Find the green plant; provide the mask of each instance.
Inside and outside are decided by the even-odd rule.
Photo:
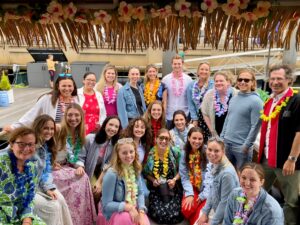
[[[4,71],[2,73],[0,84],[0,90],[3,91],[7,91],[11,89],[11,87],[8,76],[6,75]]]
[[[256,90],[263,102],[265,102],[269,97],[269,93],[259,88]]]

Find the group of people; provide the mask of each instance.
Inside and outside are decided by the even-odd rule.
[[[83,76],[83,88],[77,89],[71,74],[59,74],[51,92],[40,97],[36,104],[18,122],[3,127],[10,135],[8,148],[0,151],[0,221],[5,224],[39,224],[58,225],[81,224],[86,225],[127,224],[149,225],[151,220],[159,224],[176,224],[186,219],[191,225],[246,224],[270,225],[297,224],[299,205],[300,159],[300,95],[290,87],[292,80],[292,71],[288,66],[280,65],[272,67],[269,74],[269,85],[273,93],[264,105],[256,91],[255,73],[247,69],[239,71],[235,86],[230,71],[217,71],[211,79],[209,63],[200,63],[197,72],[197,79],[193,80],[183,72],[183,59],[178,55],[171,60],[173,71],[159,80],[157,67],[150,65],[146,67],[144,83],[140,85],[140,69],[132,66],[128,73],[128,82],[123,86],[118,83],[116,67],[109,65],[105,67],[98,83],[95,74],[88,72]],[[277,201],[268,193],[276,178],[279,184],[285,200],[283,210]],[[253,145],[258,135],[260,139],[257,164],[253,162]]]

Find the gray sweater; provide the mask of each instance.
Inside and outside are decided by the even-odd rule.
[[[260,112],[263,108],[263,103],[262,101],[256,92],[246,93],[239,92],[238,95],[234,96],[231,100],[229,106],[228,113],[222,130],[221,137],[226,141],[231,142],[235,144],[244,146],[248,148],[252,146],[259,131],[261,124],[260,116]]]

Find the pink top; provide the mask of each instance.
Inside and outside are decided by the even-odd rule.
[[[104,104],[106,109],[106,112],[107,116],[112,116],[117,115],[117,94],[114,88],[115,87],[105,87],[105,89],[103,93]]]
[[[85,119],[86,135],[96,130],[96,126],[99,122],[99,107],[98,102],[96,96],[96,94],[90,95],[84,94],[85,98],[85,101],[82,107],[85,113]]]

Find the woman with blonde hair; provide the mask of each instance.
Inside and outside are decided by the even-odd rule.
[[[161,83],[158,77],[158,69],[155,65],[151,64],[148,64],[145,70],[144,84],[141,85],[142,89],[143,89],[146,106],[147,106],[151,103],[156,100],[159,100],[163,102],[165,107],[167,105],[165,104],[166,98],[166,92],[164,92],[165,88],[163,83]]]
[[[118,114],[117,111],[117,97],[119,89],[123,86],[116,80],[118,80],[118,76],[116,67],[114,65],[108,64],[104,68],[102,73],[100,79],[96,85],[96,90],[102,94],[106,111],[106,115],[109,116],[114,116]]]
[[[151,225],[146,214],[145,215],[146,208],[144,202],[144,197],[141,184],[141,178],[140,174],[141,170],[141,166],[138,159],[137,147],[132,138],[123,138],[118,140],[114,150],[111,162],[111,166],[104,175],[102,189],[102,203],[103,213],[105,217],[109,222],[110,225],[117,225],[121,224],[126,225]]]
[[[79,154],[85,143],[84,113],[81,107],[77,104],[72,103],[66,109],[61,130],[58,140],[58,152],[53,172],[54,182],[59,190],[65,198],[70,210],[71,216],[74,224],[91,225],[96,219],[96,211],[93,202],[93,197],[89,180],[82,166],[77,168],[76,164],[79,160]]]

